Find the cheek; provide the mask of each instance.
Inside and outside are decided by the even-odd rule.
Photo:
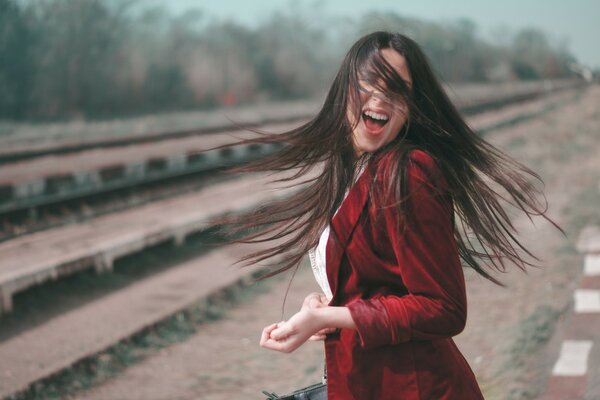
[[[400,130],[408,120],[408,110],[406,109],[401,109],[395,116],[394,121],[395,119],[394,123],[396,126],[397,130]]]
[[[358,99],[357,103],[351,94],[349,97],[348,105],[346,107],[346,114],[349,122],[353,125],[360,123],[362,106],[365,104],[366,98],[361,94]],[[358,113],[358,115],[354,114]]]
[[[352,111],[352,109],[348,109],[346,113],[347,119],[350,124],[352,127],[356,126],[359,121],[355,118],[354,114]]]
[[[346,111],[346,115],[348,120],[353,127],[357,125],[361,122],[360,121],[362,117],[360,113],[360,108],[359,110],[355,110],[352,106],[348,106]],[[358,116],[354,113],[359,112]]]
[[[400,115],[394,119],[392,126],[392,130],[396,133],[398,133],[402,128],[406,122],[407,118],[403,115]]]
[[[397,138],[399,134],[400,128],[397,128],[390,132],[390,134],[387,138],[386,143],[389,143],[393,141]]]
[[[389,143],[390,142],[396,139],[406,122],[406,117],[401,117],[399,118],[394,120],[390,126],[390,129],[389,134],[386,141]]]

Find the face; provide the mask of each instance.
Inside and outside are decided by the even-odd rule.
[[[353,107],[348,107],[348,117],[354,128],[351,137],[353,146],[357,156],[367,152],[373,152],[394,140],[407,120],[408,116],[408,110],[404,101],[400,98],[390,98],[371,86],[367,82],[358,80],[361,86],[360,99],[362,112],[358,119],[358,124],[354,124],[358,118],[354,115]],[[380,54],[396,71],[409,87],[412,87],[412,82],[405,58],[393,49],[383,49]]]

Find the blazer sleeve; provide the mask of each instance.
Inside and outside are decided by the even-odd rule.
[[[463,330],[466,322],[466,293],[464,277],[454,236],[452,198],[445,193],[446,183],[435,162],[428,154],[419,151],[419,157],[409,163],[408,184],[410,211],[414,216],[413,223],[403,233],[399,227],[401,223],[397,207],[386,208],[384,212],[387,230],[398,264],[399,271],[408,294],[402,296],[392,295],[377,296],[367,299],[359,299],[347,305],[356,326],[362,347],[369,348],[415,340],[434,339],[455,336]]]

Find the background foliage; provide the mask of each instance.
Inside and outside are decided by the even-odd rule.
[[[213,21],[199,9],[173,16],[165,9],[144,7],[143,3],[130,0],[46,0],[32,1],[0,0],[0,118],[17,120],[88,119],[232,105],[263,100],[291,99],[321,96],[331,80],[344,53],[359,36],[377,29],[395,30],[408,34],[422,46],[441,78],[451,82],[476,82],[567,77],[571,73],[567,65],[574,60],[566,47],[550,43],[544,33],[533,29],[524,29],[499,44],[488,43],[479,38],[476,25],[467,19],[444,24],[427,22],[391,13],[369,13],[356,20],[320,15],[318,8],[292,7],[272,15],[254,29],[228,21]]]

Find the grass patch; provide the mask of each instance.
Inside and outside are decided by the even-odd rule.
[[[511,368],[524,366],[526,358],[540,349],[551,338],[556,322],[560,316],[565,310],[557,310],[545,305],[540,305],[528,316],[520,321],[516,338],[508,350],[508,356],[509,358],[505,364],[505,368]]]
[[[540,305],[517,325],[517,331],[515,335],[515,339],[506,351],[506,358],[500,370],[500,374],[510,374],[512,370],[518,370],[523,372],[513,379],[507,391],[501,398],[508,400],[530,400],[535,398],[540,394],[541,386],[532,383],[539,379],[535,374],[535,368],[532,367],[532,361],[537,353],[541,351],[553,335],[557,321],[568,309],[558,310],[546,305]]]

